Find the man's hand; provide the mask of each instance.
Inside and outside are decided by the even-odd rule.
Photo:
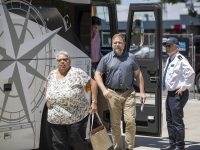
[[[145,93],[141,93],[143,94],[140,94],[140,99],[141,103],[145,103],[146,99],[146,97]]]
[[[112,94],[111,96],[109,89],[108,91],[107,89],[103,91],[103,93],[104,97],[108,99],[112,98]]]

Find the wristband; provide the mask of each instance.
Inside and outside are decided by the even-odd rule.
[[[92,100],[92,103],[97,104],[97,101],[96,100]]]

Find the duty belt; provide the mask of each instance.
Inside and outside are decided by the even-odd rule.
[[[176,92],[178,89],[177,89],[173,91],[168,91],[168,96],[173,96],[177,95]],[[183,93],[189,90],[186,90],[181,93]]]

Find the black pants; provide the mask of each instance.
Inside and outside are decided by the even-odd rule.
[[[188,90],[186,90],[180,95],[175,94],[175,91],[171,92],[168,92],[167,98],[166,101],[166,118],[168,131],[169,137],[169,143],[182,149],[183,148],[185,147],[185,141],[184,143],[185,133],[185,126],[183,120],[184,115],[183,110],[184,107],[187,102],[189,97],[189,93]]]
[[[88,118],[88,116],[79,122],[69,125],[64,125],[50,124],[50,127],[53,135],[52,138],[53,146],[54,150],[72,150],[70,149],[77,150],[89,150],[89,146],[88,142],[83,138],[85,138],[85,134]]]

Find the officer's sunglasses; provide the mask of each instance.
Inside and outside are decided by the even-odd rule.
[[[166,48],[168,48],[172,47],[172,45],[165,45]]]

